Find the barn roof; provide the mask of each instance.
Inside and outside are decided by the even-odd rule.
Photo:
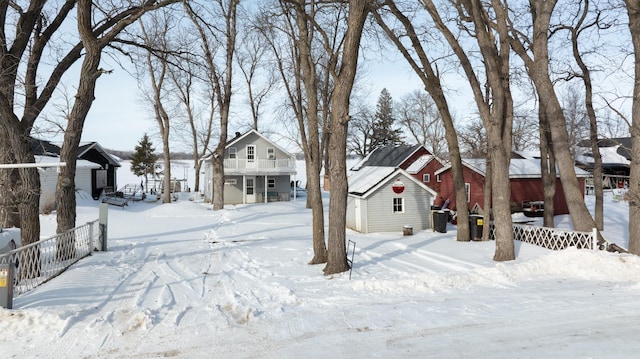
[[[419,172],[421,170],[430,162],[435,159],[437,160],[435,156],[433,155],[428,154],[424,154],[417,159],[408,167],[407,167],[406,171],[411,174],[415,174]]]
[[[510,159],[509,176],[511,179],[534,178],[541,178],[540,159]],[[486,159],[462,159],[462,165],[484,176],[486,175]],[[581,169],[574,167],[577,177],[591,177],[590,173]],[[451,168],[450,164],[435,172],[436,176],[437,175]]]

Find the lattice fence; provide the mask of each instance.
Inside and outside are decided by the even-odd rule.
[[[17,296],[33,289],[39,285],[57,276],[69,267],[95,250],[102,250],[103,232],[100,223],[96,220],[65,232],[16,249],[10,252],[0,255],[0,264],[12,263],[15,267],[13,295]]]
[[[514,239],[553,250],[561,250],[573,246],[578,248],[591,249],[597,249],[597,233],[593,232],[581,232],[557,229],[555,228],[541,227],[517,224],[513,224]],[[491,233],[491,238],[495,239],[495,230],[493,227]]]

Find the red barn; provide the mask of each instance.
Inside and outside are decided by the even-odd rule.
[[[544,199],[539,159],[511,159],[509,172],[511,191],[511,202],[518,206],[527,201],[540,201]],[[484,199],[485,167],[485,159],[468,159],[463,161],[463,173],[467,195],[466,201],[468,209],[472,209],[476,204],[482,208]],[[447,165],[434,173],[441,184],[434,204],[441,205],[448,199],[450,208],[456,209],[456,201],[452,175],[451,166]],[[556,193],[554,197],[554,214],[558,215],[570,213],[569,212],[559,176],[556,180]],[[575,168],[583,197],[585,189],[585,179],[591,176],[588,172]]]

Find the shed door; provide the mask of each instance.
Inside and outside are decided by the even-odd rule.
[[[356,231],[361,232],[362,230],[362,219],[361,206],[360,199],[356,199],[354,202],[355,216],[355,226]]]

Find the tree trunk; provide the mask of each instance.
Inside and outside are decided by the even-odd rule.
[[[492,184],[493,162],[491,158],[491,153],[489,152],[486,157],[485,174],[485,182],[483,186],[484,190],[483,195],[483,212],[484,222],[482,236],[482,241],[486,241],[490,239],[491,224],[492,204]]]
[[[17,203],[16,192],[18,189],[16,185],[19,181],[18,169],[0,169],[0,225],[4,228],[20,227],[20,218]],[[7,164],[16,162],[10,141],[5,140],[0,142],[0,163]],[[0,138],[8,139],[9,136],[4,126],[0,126]]]
[[[298,117],[299,121],[300,136],[302,140],[306,163],[307,187],[308,194],[307,201],[307,207],[312,209],[312,231],[313,257],[309,264],[319,264],[327,262],[327,251],[325,243],[324,222],[324,209],[320,184],[320,170],[322,166],[322,156],[320,144],[319,121],[318,90],[317,72],[311,49],[312,33],[308,26],[308,21],[303,3],[296,6],[296,22],[299,32],[299,39],[296,43],[299,53],[300,78],[305,90],[307,102],[305,117],[301,112]],[[298,108],[300,112],[303,108]],[[303,123],[305,118],[307,123]]]
[[[328,251],[327,263],[324,269],[325,275],[343,272],[349,269],[346,254],[346,214],[348,187],[346,171],[346,157],[350,99],[355,77],[361,37],[365,21],[372,5],[372,0],[350,0],[347,19],[347,28],[339,72],[334,78],[336,86],[331,101],[332,105],[329,144],[329,176],[331,189],[329,212]]]
[[[626,5],[629,18],[629,28],[631,33],[634,51],[634,76],[635,80],[633,92],[632,116],[631,135],[632,146],[631,153],[631,169],[629,185],[629,252],[640,256],[640,4],[635,0],[625,0]]]
[[[212,157],[213,185],[213,210],[222,210],[224,207],[224,142],[221,137],[221,142],[216,149]]]
[[[171,193],[173,189],[171,181],[171,161],[170,157],[169,136],[169,123],[167,118],[164,125],[161,129],[161,133],[163,145],[163,165],[164,169],[163,174],[163,203],[171,203],[172,199]]]
[[[560,173],[560,177],[573,225],[575,231],[591,231],[596,226],[586,206],[576,174],[573,159],[570,152],[570,146],[566,123],[562,107],[555,92],[549,73],[548,34],[551,16],[556,3],[555,1],[532,2],[534,8],[531,12],[535,12],[533,32],[533,52],[534,58],[528,70],[530,77],[535,85],[539,98],[545,99],[545,107],[553,142],[553,149]]]
[[[543,187],[544,210],[543,227],[555,228],[554,217],[554,199],[556,192],[556,185],[557,179],[556,166],[554,154],[550,147],[553,142],[551,136],[544,101],[540,98],[539,109],[540,152],[541,153],[540,164]]]

